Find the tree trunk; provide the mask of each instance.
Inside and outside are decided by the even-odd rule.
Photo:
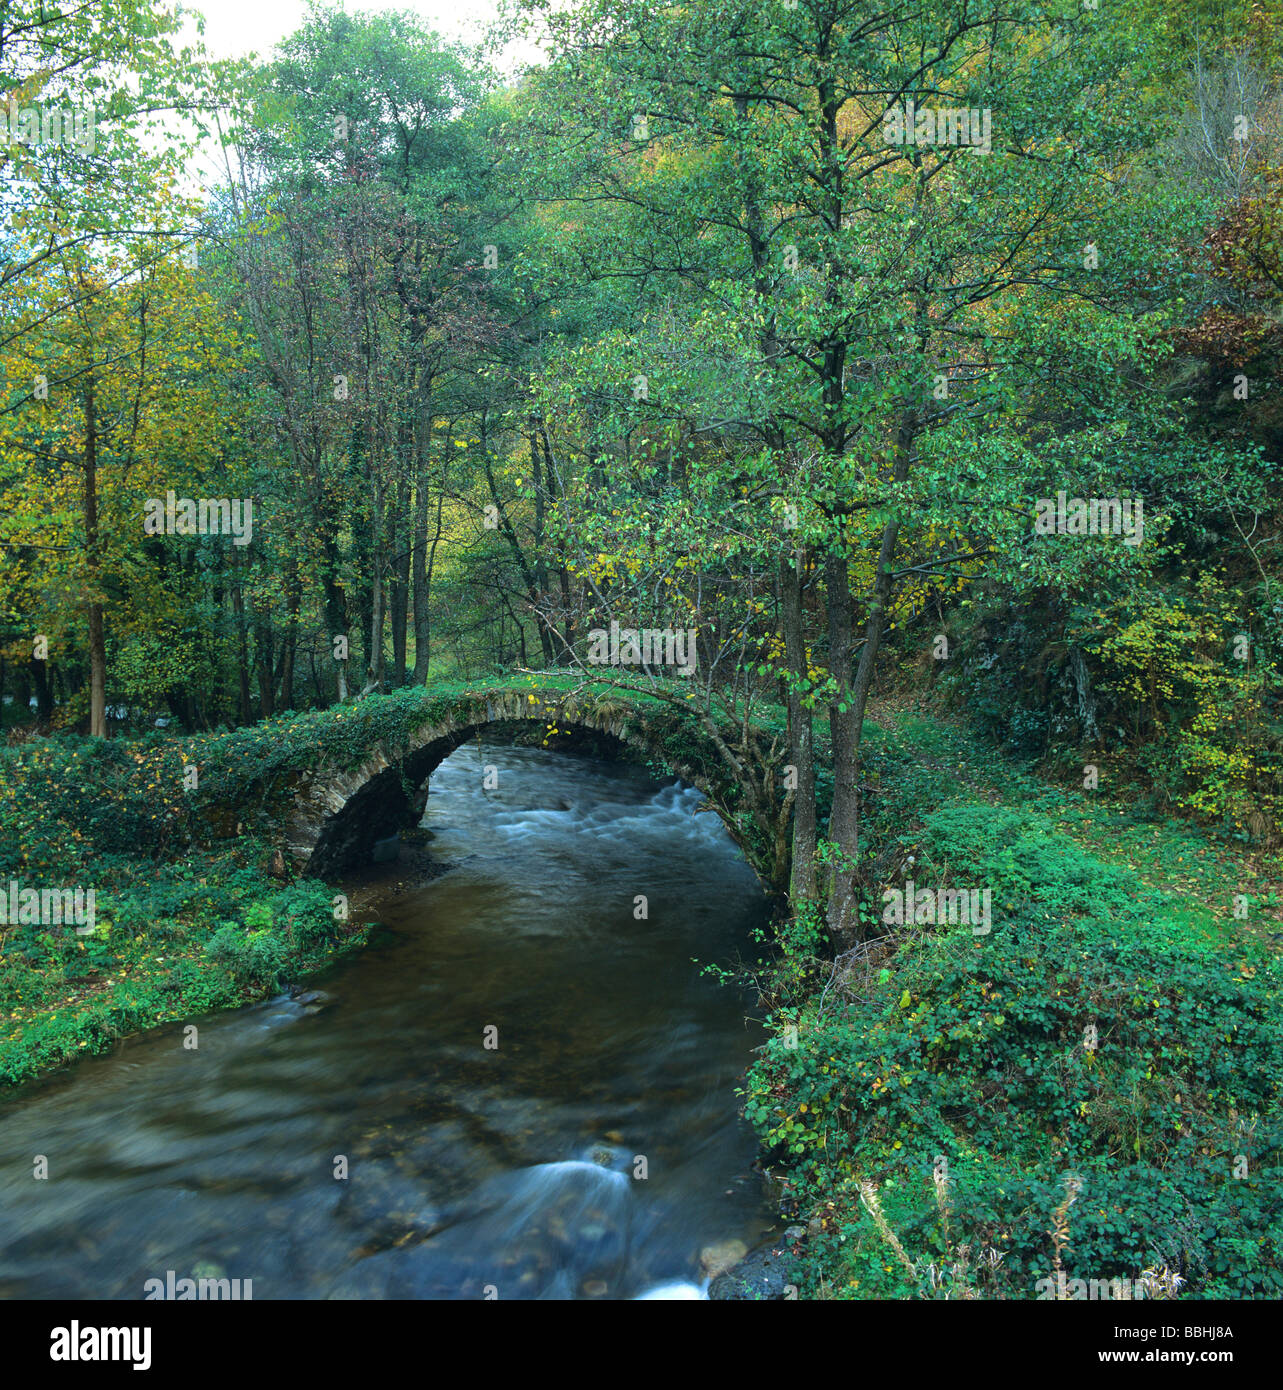
[[[417,433],[414,528],[411,574],[415,650],[412,682],[420,686],[427,682],[430,648],[430,615],[429,602],[431,579],[428,536],[431,488],[430,472],[431,408],[425,403],[420,429]],[[440,496],[437,512],[437,535],[439,539],[441,525]]]
[[[545,609],[547,590],[547,569],[544,551],[545,499],[540,456],[534,429],[531,428],[529,440],[535,496],[535,532],[534,537],[535,559],[535,585],[538,596],[536,616],[541,646],[544,668],[550,668],[554,663],[553,636]]]
[[[348,637],[348,625],[346,596],[342,587],[334,577],[337,566],[337,552],[332,557],[332,566],[323,579],[331,658],[336,665],[337,697],[340,702],[348,698],[347,663],[350,658],[350,648],[344,657],[337,657],[335,653],[335,639],[342,637],[346,645]]]
[[[92,370],[87,377],[85,392],[85,415],[86,425],[84,514],[86,537],[88,601],[87,608],[90,673],[90,737],[106,737],[106,659],[103,608],[98,596],[98,521],[95,384]]]
[[[802,595],[802,579],[805,567],[805,554],[799,549],[795,556],[786,556],[781,560],[779,580],[786,663],[788,674],[787,704],[791,762],[795,771],[796,787],[793,797],[793,828],[789,896],[794,911],[801,903],[817,901],[818,896],[816,869],[817,831],[816,786],[812,712],[798,684],[808,676]]]
[[[572,650],[576,635],[572,604],[572,596],[569,571],[564,564],[558,567],[558,579],[563,619],[563,631],[561,635],[562,649],[557,653],[555,665],[567,666],[573,663]],[[562,496],[552,454],[550,442],[546,426],[541,426],[540,431],[544,461],[544,476],[550,497],[555,503]],[[553,630],[550,623],[550,635]]]
[[[399,688],[406,683],[409,603],[409,582],[412,547],[406,545],[401,520],[410,516],[410,490],[408,481],[403,474],[398,477],[393,503],[388,515],[388,544],[392,558],[389,570],[389,613],[391,624],[393,663],[391,680],[394,688]]]
[[[368,582],[363,594],[363,601],[368,605],[365,612],[365,672],[362,693],[381,690],[385,673],[384,638],[385,620],[385,580],[386,558],[384,531],[385,495],[379,453],[374,453],[370,459],[369,482],[371,491],[373,540],[368,555]]]
[[[826,559],[825,572],[828,619],[830,671],[836,686],[829,710],[834,782],[834,792],[827,837],[836,852],[828,887],[828,923],[831,937],[836,945],[856,930],[854,875],[858,853],[859,819],[857,769],[859,726],[851,689],[853,631],[848,560],[839,537]]]
[[[294,685],[298,630],[298,618],[301,596],[299,579],[296,571],[291,568],[286,583],[288,620],[280,657],[278,676],[279,680],[278,707],[291,711],[294,707]]]
[[[380,691],[383,685],[385,665],[384,652],[384,630],[385,624],[384,585],[377,573],[373,581],[366,675],[364,691]]]
[[[829,908],[830,931],[851,933],[856,927],[853,876],[845,867],[848,859],[853,870],[858,850],[858,771],[863,722],[881,643],[883,628],[893,586],[893,560],[901,522],[894,516],[884,527],[872,594],[869,601],[858,667],[851,679],[852,618],[846,558],[830,556],[833,584],[829,591],[831,663],[840,688],[830,712],[835,778],[834,805],[829,838],[839,846],[842,857],[835,874]],[[898,430],[892,480],[898,484],[907,479],[915,422],[911,413],[903,415]],[[844,713],[836,706],[846,704]]]
[[[54,703],[48,676],[48,663],[44,660],[33,658],[30,664],[31,677],[34,685],[37,704],[37,726],[45,729],[51,721],[54,710]]]
[[[32,689],[30,672],[26,665],[20,664],[14,668],[14,681],[15,689],[14,698],[15,704],[22,712],[22,722],[30,717],[30,705]]]
[[[880,648],[884,623],[893,588],[893,563],[900,525],[899,519],[893,517],[884,527],[873,591],[865,626],[865,637],[852,689],[856,727],[857,747]],[[916,419],[910,411],[902,418],[897,435],[896,456],[892,476],[895,483],[900,484],[908,477],[910,456],[916,429]]]
[[[238,710],[238,723],[244,727],[253,721],[251,692],[250,665],[242,589],[238,574],[234,574],[231,583],[232,608],[237,638]]]
[[[275,711],[274,707],[273,638],[269,608],[260,607],[255,610],[254,628],[256,673],[259,691],[260,718],[270,718]]]

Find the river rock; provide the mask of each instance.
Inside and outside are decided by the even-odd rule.
[[[794,1258],[791,1253],[779,1247],[766,1245],[759,1247],[745,1256],[738,1264],[713,1279],[708,1291],[709,1300],[720,1301],[781,1300],[787,1299],[792,1283],[791,1275]]]
[[[702,1268],[707,1278],[715,1278],[733,1267],[747,1255],[748,1247],[742,1240],[733,1239],[706,1246],[701,1250],[700,1259]]]

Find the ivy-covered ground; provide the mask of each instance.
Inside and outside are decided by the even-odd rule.
[[[1283,1018],[1279,1006],[1279,952],[1283,921],[1277,861],[1248,859],[1183,823],[1146,823],[1098,793],[1070,792],[1041,783],[947,723],[901,712],[868,732],[865,877],[871,913],[880,916],[880,889],[911,877],[921,886],[991,887],[993,931],[977,938],[968,926],[910,927],[833,962],[817,958],[814,933],[798,922],[785,935],[787,952],[761,984],[772,999],[779,1032],[749,1077],[744,1101],[806,1235],[798,1240],[796,1276],[808,1297],[1031,1297],[1092,1295],[1089,1280],[1146,1280],[1145,1296],[1257,1298],[1283,1294]]]

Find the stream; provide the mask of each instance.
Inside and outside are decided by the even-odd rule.
[[[700,794],[629,765],[526,747],[464,746],[435,771],[424,818],[438,877],[413,872],[414,850],[364,875],[361,900],[383,925],[368,948],[307,984],[305,993],[199,1019],[198,1049],[185,1049],[180,1024],[123,1042],[112,1055],[88,1058],[0,1105],[0,1298],[143,1298],[148,1279],[251,1279],[252,1298],[580,1298],[699,1297],[723,1257],[761,1241],[773,1221],[734,1092],[763,1035],[742,995],[701,974],[700,964],[753,954],[750,933],[767,912],[756,880],[714,813],[698,811]],[[47,1156],[49,1179],[32,1178],[35,1155]]]

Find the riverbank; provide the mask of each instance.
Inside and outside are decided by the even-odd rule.
[[[990,891],[991,930],[913,918],[833,961],[821,959],[803,922],[784,934],[785,955],[762,985],[772,1000],[776,1036],[749,1077],[744,1103],[776,1174],[786,1180],[797,1236],[791,1273],[805,1298],[1036,1298],[1120,1278],[1136,1297],[1277,1297],[1283,1288],[1283,1115],[1283,1031],[1279,1019],[1280,892],[1277,862],[1236,852],[1185,823],[1152,824],[1101,797],[1044,784],[947,722],[906,711],[878,716],[868,734],[864,884],[873,903],[876,886],[915,882],[919,909],[944,903],[936,889]]]
[[[293,870],[280,855],[276,824],[302,769],[321,752],[340,768],[360,761],[371,743],[396,737],[432,703],[421,693],[337,711],[289,715],[262,726],[187,737],[156,733],[104,741],[66,733],[0,749],[0,884],[93,894],[93,919],[80,930],[46,916],[0,924],[0,1086],[12,1087],[147,1029],[255,1001],[323,968],[364,942],[367,929],[354,914],[336,914],[333,893],[318,881],[291,882]]]
[[[369,927],[355,919],[336,919],[332,893],[318,881],[283,884],[270,874],[270,856],[263,845],[241,842],[234,850],[215,853],[194,851],[168,862],[149,862],[117,854],[97,856],[94,862],[95,924],[86,935],[59,926],[17,925],[0,935],[0,1087],[13,1087],[85,1055],[106,1052],[125,1036],[269,997],[285,984],[316,973],[365,943]]]

